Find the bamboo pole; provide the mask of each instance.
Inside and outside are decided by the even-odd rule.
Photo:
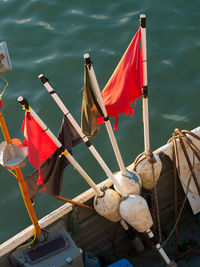
[[[17,177],[18,182],[22,195],[27,210],[31,220],[34,226],[36,235],[39,237],[42,235],[42,231],[38,223],[38,221],[34,210],[30,199],[26,185],[24,180],[23,175],[20,168],[18,166],[15,170]],[[7,144],[11,144],[12,143],[6,124],[3,115],[2,111],[0,109],[0,122],[2,130],[5,140]]]

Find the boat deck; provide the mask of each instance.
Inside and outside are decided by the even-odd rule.
[[[86,209],[79,206],[75,207],[67,203],[39,222],[41,226],[48,230],[48,224],[55,224],[60,220],[78,247],[82,249],[84,253],[91,253],[97,256],[101,263],[101,267],[106,267],[119,259],[127,258],[131,262],[134,267],[149,266],[166,266],[156,250],[152,245],[144,233],[137,233],[131,228],[129,235],[125,232],[120,223],[114,223],[97,214],[95,210]],[[178,225],[177,249],[175,249],[174,232],[164,248],[165,251],[171,260],[175,260],[180,267],[189,266],[195,267],[200,266],[200,252],[199,248],[200,230],[200,216],[193,214],[188,201],[186,201]],[[164,242],[174,226],[174,194],[173,185],[174,181],[173,174],[173,165],[170,159],[165,155],[160,155],[163,162],[163,167],[157,188],[160,218],[160,224],[162,235],[161,245]],[[74,200],[82,202],[88,205],[93,206],[94,190],[90,189],[85,193]],[[27,236],[31,237],[33,230],[31,227],[31,231],[27,229],[20,233],[6,244],[2,244],[0,250],[5,247],[10,248],[13,243],[19,241],[21,236]],[[185,195],[179,180],[177,178],[177,202],[179,211],[183,202]],[[8,267],[12,266],[9,260],[10,250],[7,253],[1,254],[0,262],[0,266]],[[139,237],[144,247],[144,252],[138,252],[138,248],[133,241],[136,234]],[[156,216],[152,216],[154,220],[154,225],[152,229],[156,236],[159,236]],[[151,207],[150,199],[150,194],[144,191],[142,194],[147,200]],[[155,206],[151,208],[151,212],[155,213],[156,209]],[[111,181],[107,180],[107,185],[111,185]]]

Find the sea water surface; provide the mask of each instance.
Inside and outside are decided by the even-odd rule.
[[[83,82],[83,54],[89,52],[99,84],[102,90],[134,35],[139,26],[139,15],[143,13],[147,15],[147,46],[148,68],[150,141],[152,150],[164,145],[172,135],[175,128],[190,130],[199,126],[200,118],[199,100],[200,96],[200,26],[199,22],[200,12],[200,1],[178,0],[161,1],[155,0],[84,0],[60,0],[56,1],[46,0],[0,0],[0,41],[6,41],[8,48],[13,70],[2,74],[10,83],[3,97],[3,105],[2,109],[11,138],[23,139],[21,127],[23,121],[24,113],[16,98],[21,95],[26,98],[34,109],[56,136],[61,124],[63,114],[39,80],[38,75],[42,73],[49,78],[51,84],[76,120],[80,125]],[[0,244],[31,224],[30,220],[24,205],[17,181],[13,175],[1,166],[0,173]],[[118,129],[115,133],[117,140],[125,165],[132,163],[138,154],[144,151],[142,112],[142,101],[138,98],[133,117],[120,115]],[[100,182],[107,177],[83,143],[73,149],[73,155],[96,183]],[[70,164],[65,170],[63,183],[62,196],[72,198],[90,187],[86,183]],[[119,169],[103,124],[100,131],[92,141],[96,148],[113,172]],[[38,218],[42,217],[61,205],[62,203],[45,194],[38,194],[34,206]],[[33,169],[29,162],[22,170],[25,178]],[[0,78],[0,93],[6,83]],[[2,132],[0,136],[1,142],[4,140]]]

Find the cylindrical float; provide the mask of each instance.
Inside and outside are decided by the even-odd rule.
[[[154,183],[156,185],[158,181],[162,167],[162,163],[158,155],[154,153],[153,155],[155,160],[154,161],[153,163],[148,160],[145,156],[142,156],[139,162],[135,167],[135,170],[140,177],[142,181],[142,184],[143,188],[150,190],[154,187]],[[154,180],[155,177],[155,182]]]
[[[120,214],[122,218],[136,230],[139,232],[144,232],[152,227],[153,223],[153,222],[147,203],[145,199],[139,195],[135,194],[131,194],[133,195],[130,195],[126,198],[122,200],[121,201],[119,209]]]
[[[121,220],[121,216],[119,212],[120,201],[120,197],[121,198],[119,193],[112,189],[107,189],[104,191],[104,195],[99,197],[100,196],[95,196],[93,205],[95,209],[100,215],[113,222],[118,222]]]

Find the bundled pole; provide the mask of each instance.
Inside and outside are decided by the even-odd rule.
[[[42,73],[40,76],[39,74],[39,78],[47,90],[58,105],[64,114],[69,120],[88,148],[96,159],[102,168],[108,176],[116,186],[121,195],[124,197],[127,195],[111,171],[90,141],[87,136],[84,135],[80,127],[73,117],[69,111],[50,84],[48,78],[44,77]]]
[[[38,223],[38,221],[33,207],[28,192],[21,170],[18,166],[15,170],[18,182],[22,195],[27,210],[31,220],[34,226],[36,236],[37,236],[39,240],[42,239],[42,231]],[[7,127],[1,109],[0,110],[0,123],[5,140],[7,144],[11,145],[12,143]],[[12,147],[11,148],[12,150]]]

